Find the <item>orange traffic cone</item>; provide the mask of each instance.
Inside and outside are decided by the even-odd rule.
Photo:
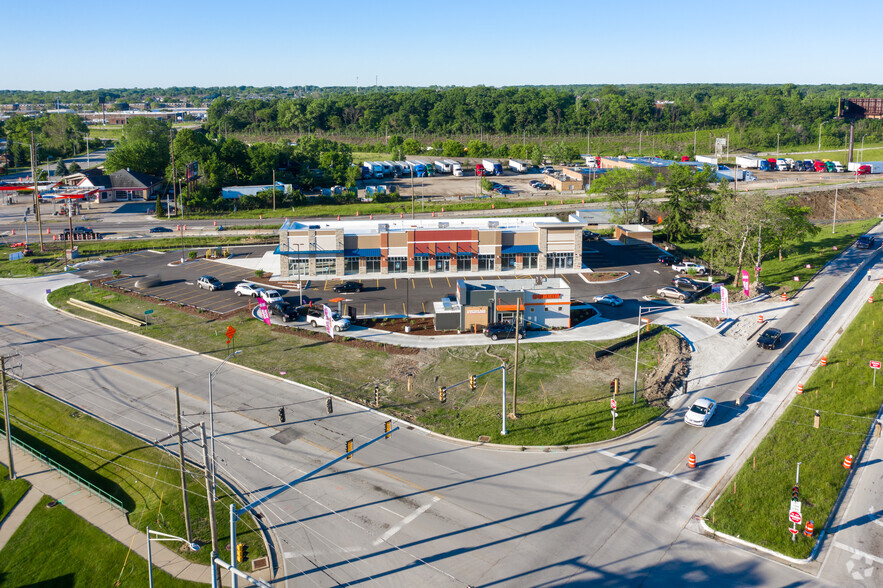
[[[802,384],[798,384],[797,389],[797,394],[803,394],[804,390],[804,386]]]
[[[806,537],[812,537],[814,532],[814,523],[811,519],[805,526],[803,533]]]
[[[872,304],[874,299],[873,296],[869,296],[868,300],[866,301],[870,304]]]
[[[781,296],[783,302],[787,301],[787,293],[785,293],[783,292]]]
[[[762,323],[764,322],[763,315],[758,315],[758,323]]]
[[[852,455],[847,455],[844,459],[843,464],[843,468],[847,469],[851,469],[852,465],[853,457]]]
[[[827,366],[827,357],[825,356],[824,355],[821,359],[821,366]]]
[[[691,468],[695,468],[696,466],[696,458],[695,454],[691,451],[691,452],[688,459],[687,467]]]

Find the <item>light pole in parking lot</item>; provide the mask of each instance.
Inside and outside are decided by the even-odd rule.
[[[216,486],[216,472],[215,449],[213,425],[213,389],[212,384],[213,378],[216,374],[226,363],[232,357],[241,354],[242,350],[236,350],[228,355],[216,369],[209,373],[209,398],[210,420],[210,437],[211,441],[210,445],[211,455],[211,478],[212,500],[217,501]]]

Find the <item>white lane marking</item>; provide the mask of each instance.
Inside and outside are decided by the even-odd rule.
[[[653,272],[657,274],[661,273],[659,271],[654,269]]]
[[[862,557],[866,559],[866,561],[872,561],[879,564],[883,564],[883,558],[864,552],[852,547],[839,542],[834,540],[833,545],[838,548],[853,554],[857,556]]]
[[[646,470],[660,475],[666,478],[706,491],[710,490],[710,488],[695,482],[658,469],[652,466],[634,461],[627,457],[610,452],[606,450],[599,450],[596,452],[617,460]]]
[[[421,514],[427,510],[436,502],[440,500],[439,497],[434,497],[431,503],[426,504],[420,507],[402,520],[399,524],[395,525],[380,537],[373,542],[373,546],[377,546],[389,539],[398,532],[406,525],[413,521]]]
[[[400,514],[393,511],[385,507],[381,506],[380,507],[380,508],[400,518],[403,518],[404,515],[400,515]]]
[[[640,274],[640,271],[637,270],[633,270],[635,274]]]

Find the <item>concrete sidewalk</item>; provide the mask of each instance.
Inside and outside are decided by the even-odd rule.
[[[147,559],[147,536],[130,525],[126,515],[118,509],[56,471],[52,469],[15,446],[13,452],[16,476],[27,481],[33,486],[8,517],[0,530],[0,549],[43,495],[51,496],[77,515],[131,549],[145,560]],[[211,584],[211,567],[188,561],[161,543],[154,541],[151,547],[152,562],[154,566],[179,579],[207,584]],[[229,573],[223,572],[222,577],[223,585],[231,585]],[[269,570],[253,574],[266,580]]]

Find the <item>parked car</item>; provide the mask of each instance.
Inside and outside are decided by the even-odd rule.
[[[667,286],[657,289],[657,295],[658,295],[664,298],[679,299],[677,300],[685,301],[692,296],[690,294],[679,289],[674,287]]]
[[[494,191],[500,194],[505,195],[513,194],[514,192],[509,188],[505,186],[500,186],[496,188],[494,188]]]
[[[267,305],[271,315],[279,316],[284,322],[288,322],[298,319],[298,313],[295,307],[288,303],[283,301],[284,302],[275,302]]]
[[[766,330],[758,337],[757,344],[758,347],[766,349],[774,349],[781,343],[781,330],[772,328]]]
[[[364,287],[362,283],[358,282],[354,282],[350,281],[339,284],[333,287],[333,291],[336,293],[357,292],[355,293],[361,292]]]
[[[277,291],[272,289],[268,290],[262,288],[258,288],[258,296],[268,303],[282,302],[283,300],[282,296]]]
[[[162,233],[173,232],[173,230],[167,227],[159,226],[154,226],[149,229],[149,233]]]
[[[259,296],[259,292],[262,288],[255,284],[243,282],[236,285],[234,291],[237,296],[246,296],[255,297]]]
[[[694,273],[698,275],[705,275],[706,271],[705,266],[691,262],[682,262],[676,263],[671,266],[672,270],[679,272],[686,273]]]
[[[592,241],[597,240],[601,237],[599,233],[588,230],[584,230],[582,237],[584,241]]]
[[[539,185],[543,183],[542,182],[538,180],[531,180],[529,183],[530,186],[535,188]]]
[[[495,341],[499,339],[508,338],[514,338],[516,334],[516,329],[514,324],[507,321],[488,324],[484,331],[484,335]],[[525,336],[524,328],[520,327],[518,330],[518,338],[523,339]]]
[[[801,172],[805,171],[805,169],[804,162],[800,160],[795,160],[793,164],[792,165],[792,170]]]
[[[658,257],[657,262],[664,265],[669,265],[669,266],[682,263],[682,257],[666,253]]]
[[[691,406],[685,415],[684,420],[686,424],[699,427],[705,427],[713,416],[716,406],[716,402],[711,399],[703,397],[696,400]]]
[[[875,243],[875,237],[868,235],[861,235],[856,242],[856,249],[870,249],[874,247]]]
[[[688,277],[681,277],[672,278],[672,285],[677,288],[683,290],[688,290],[694,292],[698,292],[710,287],[711,283],[698,281]]]
[[[201,289],[207,289],[212,291],[217,290],[223,289],[223,283],[216,278],[212,276],[208,275],[203,276],[199,277],[196,284]]]
[[[620,306],[623,302],[623,300],[617,296],[610,294],[605,294],[603,295],[596,296],[592,299],[594,303],[607,304],[613,307]]]
[[[326,327],[323,307],[307,307],[305,310],[305,319],[312,327]],[[338,332],[344,330],[350,329],[350,323],[349,319],[341,317],[340,313],[334,312],[331,314],[333,331]]]

